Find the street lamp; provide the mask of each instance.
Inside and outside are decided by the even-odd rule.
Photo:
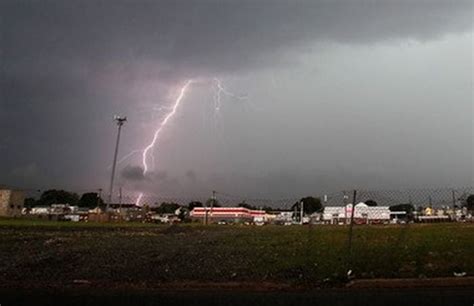
[[[106,209],[107,212],[109,209],[109,207],[112,201],[113,190],[115,173],[117,160],[118,151],[120,139],[121,131],[121,129],[124,124],[127,120],[127,118],[116,115],[115,117],[114,115],[114,120],[118,126],[118,130],[116,143],[113,161],[112,171],[110,183],[108,199]]]

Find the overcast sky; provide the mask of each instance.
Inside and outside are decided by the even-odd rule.
[[[0,183],[27,188],[64,188],[82,191],[107,187],[116,133],[113,114],[127,115],[129,121],[124,126],[119,158],[147,146],[187,80],[193,79],[175,115],[168,122],[150,155],[151,171],[144,175],[140,151],[118,165],[117,184],[131,194],[190,196],[209,193],[212,189],[231,194],[273,198],[309,195],[352,188],[383,189],[464,186],[473,185],[473,1],[402,1],[288,1],[209,1],[0,1]],[[231,95],[222,94],[220,111],[215,113],[216,77]]]

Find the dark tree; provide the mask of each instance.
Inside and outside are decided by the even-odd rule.
[[[261,208],[263,209],[261,210],[264,210],[266,212],[274,211],[275,210],[279,210],[272,207],[266,206],[265,206]]]
[[[201,202],[197,201],[193,201],[188,204],[188,208],[190,211],[194,209],[196,207],[203,207],[203,204]]]
[[[311,214],[315,212],[320,212],[323,210],[323,206],[320,199],[318,198],[313,197],[309,196],[309,197],[302,198],[301,200],[297,202],[292,206],[292,210],[294,210],[296,206],[296,210],[300,210],[301,203],[303,203],[303,209],[304,213],[309,214]]]
[[[176,210],[181,207],[179,204],[175,203],[171,203],[163,202],[159,207],[155,209],[156,212],[162,214],[171,214],[175,213]]]
[[[184,207],[180,207],[178,215],[178,218],[182,221],[184,221],[189,215],[189,211],[188,209]]]
[[[370,199],[366,201],[365,200],[365,204],[368,206],[374,207],[378,205],[376,201]]]
[[[243,202],[238,204],[238,207],[241,207],[253,210],[255,210],[258,208],[249,204],[244,201]]]
[[[36,206],[38,201],[35,199],[31,197],[27,198],[25,198],[24,203],[24,207],[28,208],[32,208],[32,207]]]
[[[474,210],[474,195],[472,194],[473,195],[469,195],[466,200],[466,206],[468,210]]]
[[[399,205],[394,205],[389,207],[390,211],[398,212],[400,211],[404,211],[408,213],[413,213],[415,210],[414,206],[411,204],[397,204]]]
[[[98,206],[102,206],[104,203],[103,199],[99,197],[99,194],[95,192],[92,192],[88,193],[84,193],[81,197],[78,203],[78,206],[81,207],[93,208]]]
[[[79,200],[79,196],[75,193],[70,192],[63,190],[58,190],[52,189],[44,192],[42,194],[38,202],[39,205],[63,204],[75,205],[78,204]]]
[[[390,211],[395,212],[406,212],[406,217],[410,219],[412,219],[415,211],[415,207],[411,204],[397,204],[399,205],[394,205],[389,207]]]
[[[210,198],[206,202],[206,207],[221,207],[221,206],[218,200]]]

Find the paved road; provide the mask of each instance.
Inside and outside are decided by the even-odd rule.
[[[169,305],[175,306],[180,305],[204,305],[208,306],[219,305],[231,306],[238,305],[269,305],[273,306],[284,305],[309,305],[313,306],[328,305],[332,306],[347,305],[382,305],[386,306],[395,305],[411,306],[415,305],[444,306],[474,306],[474,288],[463,287],[465,288],[448,288],[384,289],[345,289],[319,290],[299,292],[272,292],[208,291],[151,292],[153,291],[139,292],[95,291],[97,292],[72,290],[67,291],[27,290],[0,290],[0,306],[21,305],[32,305],[36,306],[47,305],[156,305],[164,306]]]

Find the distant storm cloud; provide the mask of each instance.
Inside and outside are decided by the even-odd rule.
[[[276,55],[320,42],[339,42],[347,44],[360,44],[404,38],[420,40],[429,40],[451,32],[468,31],[472,26],[472,1],[398,1],[392,0],[370,1],[366,0],[338,1],[240,1],[87,1],[77,2],[50,1],[46,2],[26,1],[3,1],[2,56],[8,72],[13,73],[37,67],[42,68],[41,75],[58,74],[62,66],[66,68],[67,73],[94,74],[118,65],[121,72],[148,71],[169,79],[184,78],[207,72],[218,73],[275,65]],[[27,65],[18,65],[20,61]],[[92,64],[84,66],[84,62]]]
[[[415,87],[424,88],[421,93],[392,99],[409,100],[413,95],[422,106],[410,105],[409,110],[420,118],[427,118],[426,111],[437,108],[427,104],[440,96],[439,92],[428,95],[433,90],[441,90],[435,81],[450,72],[462,79],[444,101],[461,101],[464,106],[449,108],[465,115],[464,104],[472,102],[472,94],[466,94],[463,83],[472,87],[472,73],[465,78],[463,67],[470,67],[467,62],[452,68],[451,62],[464,61],[451,52],[444,59],[446,66],[431,74],[434,80],[415,80],[405,88],[400,82],[427,69],[418,67],[429,57],[415,58],[407,65],[403,61],[381,85],[371,86],[382,80],[380,74],[399,52],[393,42],[417,42],[415,49],[450,36],[472,32],[473,1],[412,0],[338,0],[274,1],[256,0],[154,1],[142,0],[66,1],[0,0],[0,156],[0,173],[5,173],[4,183],[42,185],[45,177],[51,178],[49,183],[94,188],[107,185],[116,132],[112,118],[114,114],[128,115],[129,119],[123,130],[119,157],[143,149],[150,140],[158,119],[163,117],[179,86],[188,78],[211,79],[215,77],[233,79],[254,74],[264,76],[234,92],[249,94],[249,103],[271,105],[270,112],[257,114],[260,120],[247,120],[247,128],[240,123],[251,117],[238,112],[242,104],[233,103],[223,112],[221,125],[210,123],[212,114],[203,111],[213,94],[208,85],[194,84],[177,116],[171,122],[153,153],[157,156],[155,171],[143,176],[139,152],[119,165],[119,180],[144,191],[177,192],[182,189],[200,188],[208,190],[227,180],[229,188],[254,184],[271,192],[278,189],[291,190],[317,178],[294,169],[290,162],[306,163],[303,168],[311,168],[315,162],[311,157],[299,158],[294,151],[284,155],[285,148],[305,146],[314,135],[284,137],[289,125],[305,124],[302,118],[311,111],[319,117],[300,130],[323,130],[328,139],[313,155],[327,157],[328,164],[349,160],[351,156],[335,157],[341,151],[329,143],[339,135],[356,129],[343,130],[343,124],[351,121],[358,109],[352,105],[330,108],[338,102],[356,100],[359,106],[370,100],[373,89],[388,90],[400,86],[396,93],[411,92]],[[355,47],[389,45],[391,58],[380,63],[380,70],[352,75]],[[326,71],[328,77],[318,80],[311,64],[318,61],[321,49],[342,45],[345,49]],[[459,135],[465,128],[456,124],[464,121],[451,114],[445,123],[450,135]],[[386,106],[372,112],[368,110],[369,124],[378,125]],[[321,183],[341,181],[331,175],[345,176],[333,166]],[[353,80],[366,80],[365,84],[354,84],[363,94],[354,91],[344,96]],[[360,56],[356,60],[364,67],[370,66],[376,58]],[[206,184],[214,167],[222,171],[222,177]],[[342,123],[331,130],[326,123],[318,126],[326,117]],[[232,176],[226,166],[233,164],[246,175]],[[309,99],[319,108],[298,110],[297,103],[310,104]],[[212,145],[218,142],[219,132],[227,143],[213,152]],[[192,143],[192,147],[168,149],[177,142]],[[356,137],[340,136],[339,143],[350,143]],[[464,168],[464,162],[453,163],[447,168]],[[271,76],[274,85],[270,91],[265,85]],[[233,155],[220,164],[216,161],[226,154]],[[259,173],[266,162],[268,177]],[[445,147],[462,149],[453,141]],[[238,142],[242,143],[231,151],[225,148]],[[419,119],[404,125],[419,126]],[[361,173],[353,165],[347,172]],[[329,103],[332,93],[342,93]],[[427,143],[417,148],[431,148],[431,143]],[[430,50],[431,54],[442,54],[437,50]],[[386,131],[387,126],[372,129]],[[213,125],[216,131],[204,130]],[[259,139],[250,144],[251,136]],[[308,90],[320,86],[314,93]],[[386,150],[395,155],[398,150]],[[310,59],[300,63],[304,56]],[[374,159],[368,155],[367,163]]]
[[[126,180],[131,181],[141,181],[145,180],[145,176],[143,174],[143,168],[138,166],[133,166],[127,165],[121,172],[121,177]]]
[[[162,182],[168,180],[169,178],[167,171],[151,171],[145,175],[142,166],[127,165],[122,169],[120,173],[122,178],[126,181],[131,182],[145,182],[146,184],[150,184]]]
[[[191,170],[187,170],[185,174],[186,178],[193,182],[196,182],[197,180],[197,175],[195,171]]]
[[[13,175],[20,178],[27,180],[37,179],[38,178],[40,174],[40,170],[37,164],[35,163],[28,163],[30,164],[23,165],[13,169],[11,173]]]

